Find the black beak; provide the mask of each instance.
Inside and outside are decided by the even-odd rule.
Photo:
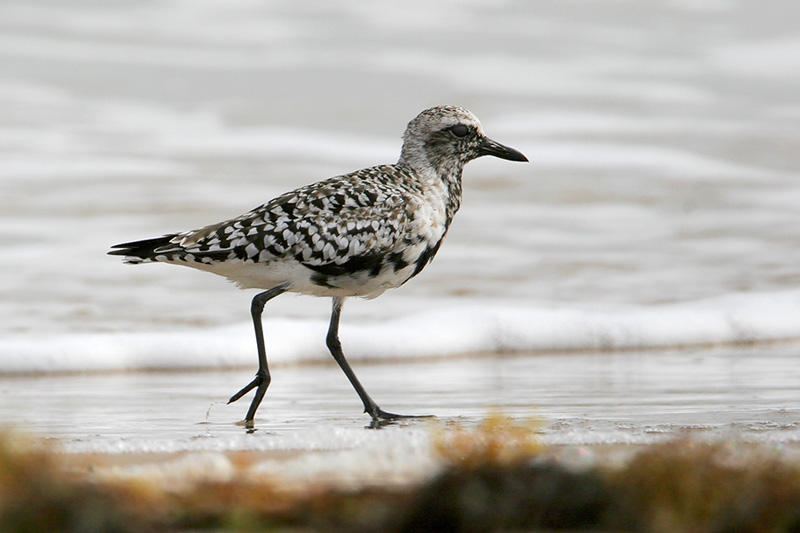
[[[491,155],[503,159],[522,162],[528,162],[528,158],[520,152],[514,149],[501,144],[488,138],[484,138],[484,139],[478,150],[479,156]]]

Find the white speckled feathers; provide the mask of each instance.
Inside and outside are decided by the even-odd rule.
[[[154,249],[151,261],[176,262],[224,275],[242,287],[267,288],[287,281],[287,271],[303,266],[291,279],[294,291],[322,295],[334,295],[342,290],[352,294],[354,281],[362,286],[359,296],[372,296],[407,280],[413,270],[401,280],[388,284],[382,273],[393,279],[417,259],[419,245],[429,239],[440,240],[443,232],[426,232],[422,226],[428,226],[437,215],[424,207],[424,188],[411,177],[406,169],[393,166],[382,166],[369,168],[309,185],[283,195],[237,218],[196,230],[171,236],[168,242]],[[418,210],[428,211],[426,219],[418,218]],[[444,223],[444,209],[437,213]],[[366,278],[377,278],[365,285]]]

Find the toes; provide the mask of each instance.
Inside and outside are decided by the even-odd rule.
[[[256,378],[243,388],[231,397],[227,404],[235,402],[254,388],[255,388],[261,384],[262,380],[261,376],[257,376]]]

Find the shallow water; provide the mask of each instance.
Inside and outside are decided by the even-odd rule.
[[[573,353],[479,356],[443,360],[354,365],[366,388],[384,409],[405,414],[433,414],[439,422],[457,421],[470,427],[494,412],[520,419],[541,420],[542,442],[557,445],[649,443],[689,435],[702,438],[784,443],[800,441],[800,401],[796,393],[800,370],[796,362],[800,344],[779,344],[770,346],[651,352]],[[254,435],[237,425],[249,405],[249,397],[227,406],[224,401],[252,377],[248,371],[122,373],[3,378],[0,382],[0,420],[38,435],[56,439],[66,452],[169,452],[189,450],[348,450],[386,445],[428,447],[432,428],[430,420],[411,420],[377,431],[367,429],[369,418],[361,412],[361,403],[339,368],[332,364],[281,365],[273,369],[273,382],[258,413]]]

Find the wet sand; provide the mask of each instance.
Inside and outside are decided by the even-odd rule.
[[[143,477],[173,484],[199,479],[226,480],[241,474],[285,480],[288,488],[323,483],[350,486],[410,483],[429,478],[442,464],[434,449],[452,427],[472,429],[495,412],[528,429],[556,460],[579,466],[623,461],[642,446],[678,439],[740,444],[742,449],[776,450],[795,459],[800,441],[800,415],[798,345],[787,343],[702,349],[638,352],[479,355],[421,361],[353,364],[366,388],[385,409],[403,413],[437,415],[432,419],[413,420],[373,430],[346,378],[333,363],[275,366],[272,385],[258,414],[254,434],[238,425],[250,399],[226,406],[225,400],[251,377],[251,369],[185,372],[154,372],[0,377],[0,415],[6,424],[55,444],[76,471],[91,471],[100,476]]]

